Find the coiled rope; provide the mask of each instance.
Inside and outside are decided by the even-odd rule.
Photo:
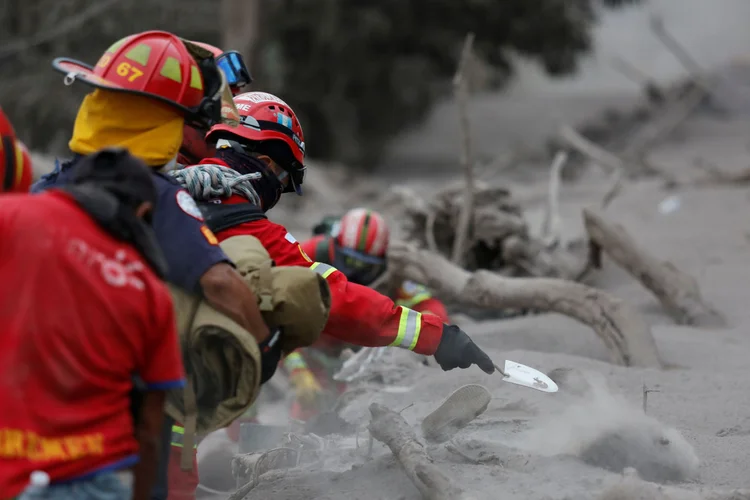
[[[262,178],[260,173],[241,174],[230,168],[221,165],[209,164],[202,164],[168,172],[182,187],[186,189],[196,201],[209,201],[214,199],[228,197],[234,194],[242,196],[255,205],[261,206],[260,198],[250,181]]]

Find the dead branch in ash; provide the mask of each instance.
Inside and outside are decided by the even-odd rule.
[[[654,500],[750,500],[750,490],[746,489],[734,490],[716,490],[705,488],[698,490],[691,490],[674,486],[667,486],[644,481],[637,477],[637,473],[626,474],[622,480],[608,487],[597,496],[597,500],[641,500],[645,499]]]
[[[678,270],[671,262],[658,260],[638,245],[631,235],[621,225],[609,223],[600,215],[589,209],[584,209],[583,213],[585,228],[596,252],[604,252],[652,292],[678,324],[709,326],[725,326],[725,321],[721,314],[703,300],[696,279]]]
[[[389,249],[389,262],[406,278],[425,285],[445,297],[466,305],[496,309],[530,309],[564,314],[591,327],[608,348],[612,362],[616,364],[656,367],[662,366],[650,328],[640,315],[625,303],[605,292],[572,281],[546,278],[508,278],[486,270],[479,270],[473,273],[456,266],[440,255],[424,250],[403,242],[394,242]]]
[[[549,243],[554,243],[557,230],[554,223],[554,213],[550,217],[553,222],[550,242],[531,234],[519,204],[513,198],[505,187],[477,183],[475,186],[471,225],[473,229],[464,248],[464,257],[461,266],[470,269],[489,269],[508,276],[554,277],[572,279],[579,275],[585,260],[584,256]],[[403,208],[403,227],[407,241],[450,258],[455,240],[457,221],[464,205],[461,186],[449,186],[431,197],[429,201],[422,200],[413,190],[402,188],[393,191]],[[552,201],[554,212],[556,207],[555,192]],[[553,185],[550,189],[559,189]]]
[[[471,149],[471,134],[468,108],[469,94],[469,84],[472,49],[474,40],[474,33],[467,33],[457,71],[453,81],[454,89],[458,105],[462,143],[461,156],[461,166],[464,171],[465,183],[463,205],[459,218],[452,253],[452,261],[459,266],[462,262],[468,234],[471,229],[471,225],[474,197],[474,179],[473,164],[474,160]]]
[[[423,444],[419,442],[413,429],[401,415],[378,403],[372,403],[369,408],[372,417],[368,428],[373,438],[387,445],[403,468],[406,474],[418,489],[425,500],[468,500],[469,498],[457,484],[457,481],[449,479],[433,462],[432,458],[428,454]]]
[[[746,186],[750,181],[750,168],[746,168],[738,171],[724,171],[714,165],[704,161],[696,161],[695,166],[704,171],[707,175],[692,182],[692,185],[701,187],[714,186]]]
[[[563,151],[559,151],[555,156],[550,167],[550,177],[548,191],[548,201],[543,218],[541,239],[547,248],[556,246],[560,242],[562,229],[559,208],[559,202],[562,179],[562,171],[568,159],[568,154]]]

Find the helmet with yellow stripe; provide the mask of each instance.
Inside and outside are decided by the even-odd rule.
[[[0,107],[0,192],[27,192],[31,184],[33,174],[31,160],[29,153],[25,146],[16,138],[14,129]]]
[[[65,83],[69,85],[78,80],[94,87],[114,91],[141,95],[159,100],[181,111],[188,122],[205,127],[220,123],[238,124],[239,116],[225,77],[217,66],[213,53],[205,48],[164,31],[148,31],[125,37],[111,45],[93,67],[79,61],[67,58],[56,58],[52,64],[55,69],[65,74]]]

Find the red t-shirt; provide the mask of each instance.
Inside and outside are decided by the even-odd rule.
[[[0,195],[0,403],[0,498],[13,497],[27,486],[31,472],[41,469],[50,475],[52,482],[69,481],[106,470],[125,468],[137,462],[137,448],[130,408],[131,375],[137,373],[153,391],[183,386],[184,376],[170,293],[134,249],[103,232],[65,193],[52,191],[36,195]]]

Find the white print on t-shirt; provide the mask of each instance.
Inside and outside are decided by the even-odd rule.
[[[130,286],[140,291],[145,290],[145,283],[135,274],[144,271],[143,263],[137,260],[125,263],[126,253],[123,249],[117,250],[114,256],[108,257],[82,240],[77,238],[69,241],[67,251],[69,255],[88,267],[97,269],[106,283],[111,286],[118,288]]]

